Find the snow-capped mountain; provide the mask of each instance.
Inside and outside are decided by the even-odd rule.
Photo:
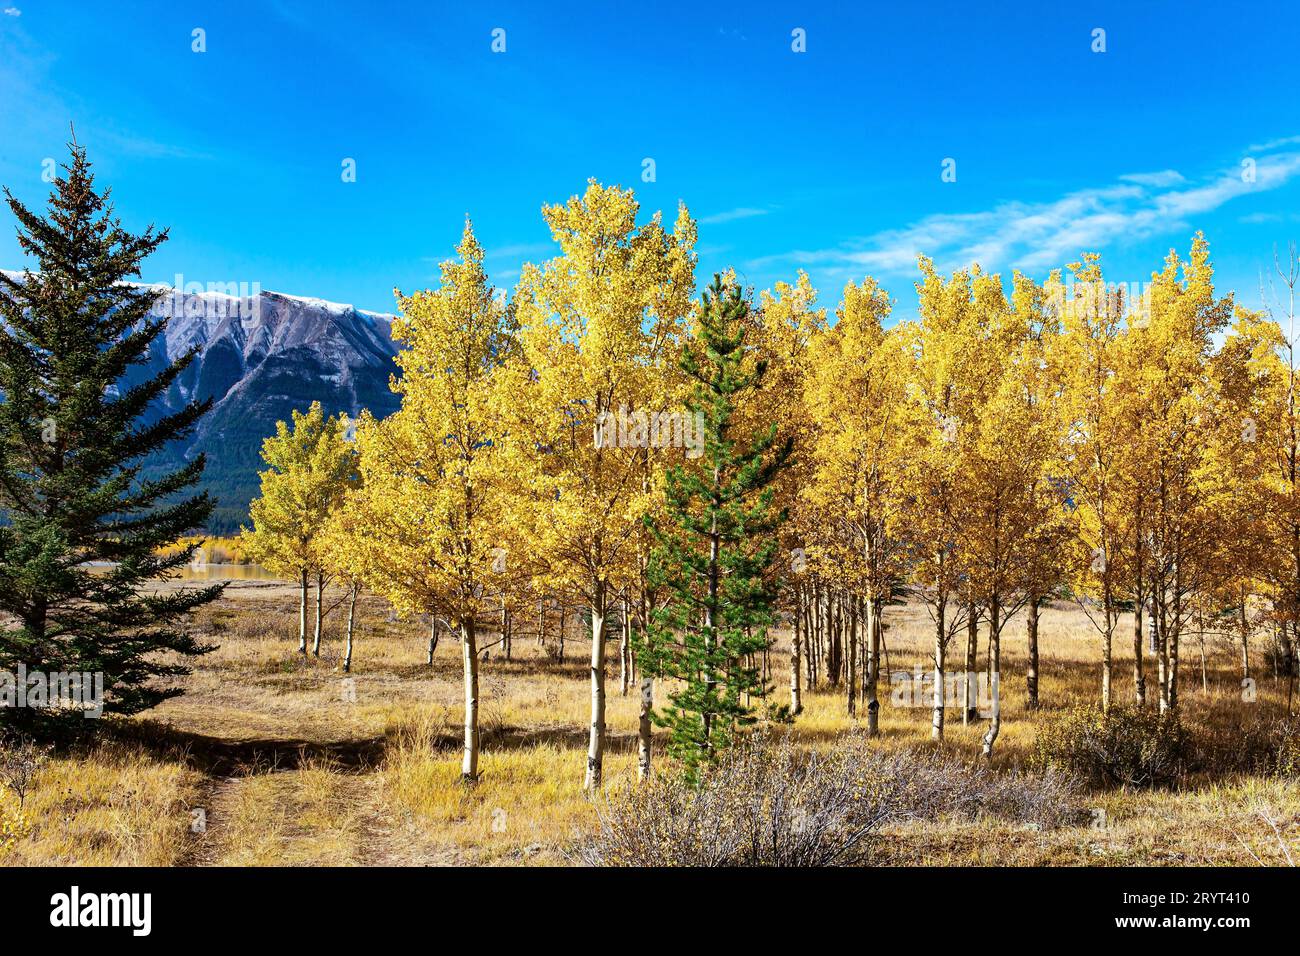
[[[245,519],[248,502],[255,496],[262,440],[275,431],[275,423],[319,400],[328,414],[344,411],[355,416],[364,408],[381,417],[396,409],[397,399],[389,387],[390,375],[397,371],[390,332],[392,317],[318,299],[265,292],[242,297],[210,292],[178,293],[165,288],[154,311],[168,317],[167,329],[157,342],[150,368],[136,374],[155,373],[164,363],[197,344],[202,351],[168,391],[167,404],[175,408],[192,399],[212,398],[215,403],[186,447],[174,451],[185,459],[206,451],[205,485],[220,499],[211,530],[225,532]]]
[[[168,318],[164,333],[155,341],[148,363],[134,368],[122,382],[122,388],[158,373],[171,360],[196,345],[201,352],[168,391],[158,415],[177,409],[190,400],[212,398],[214,403],[189,440],[167,450],[165,465],[172,466],[205,451],[208,455],[203,484],[219,501],[208,530],[227,534],[247,520],[247,504],[257,493],[262,439],[274,433],[277,420],[288,420],[293,410],[302,410],[319,400],[327,413],[370,411],[381,418],[397,408],[397,399],[389,387],[390,375],[396,374],[390,316],[318,299],[252,289],[243,295],[208,291],[184,292],[159,284],[154,313]]]

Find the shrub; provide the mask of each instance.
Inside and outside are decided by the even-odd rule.
[[[872,834],[887,824],[954,814],[967,818],[1003,817],[1050,827],[1080,818],[1069,779],[1055,771],[1041,778],[998,774],[988,768],[970,769],[949,758],[907,751],[888,753],[876,749],[860,734],[845,735],[830,752],[803,753],[788,737],[755,734],[724,753],[696,787],[675,776],[661,775],[634,788],[610,795],[601,808],[597,832],[578,846],[578,857],[590,865],[668,866],[828,866],[861,863],[870,855]]]
[[[1290,642],[1276,631],[1270,631],[1263,645],[1263,672],[1270,672],[1277,677],[1292,677],[1298,673],[1296,656]]]
[[[31,830],[31,822],[28,816],[22,809],[9,806],[0,796],[0,860],[4,857],[10,848],[28,835]]]
[[[17,799],[20,812],[24,807],[27,796],[34,788],[36,780],[52,749],[47,745],[41,745],[26,736],[11,733],[0,737],[0,787],[11,791]]]
[[[1074,706],[1046,723],[1037,736],[1034,763],[1041,770],[1056,769],[1080,778],[1095,786],[1149,787],[1172,782],[1183,770],[1187,749],[1186,735],[1174,715],[1161,715],[1153,709],[1115,706],[1105,715],[1095,703]]]
[[[1275,722],[1270,729],[1270,743],[1268,771],[1280,776],[1291,777],[1300,776],[1300,720],[1293,718],[1286,718]]]
[[[1295,718],[1245,720],[1228,715],[1213,721],[1206,720],[1196,726],[1190,735],[1188,769],[1217,777],[1235,773],[1243,774],[1293,776],[1300,774],[1300,722]]]

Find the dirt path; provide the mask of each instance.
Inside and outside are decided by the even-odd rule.
[[[235,777],[208,777],[204,780],[195,807],[191,808],[191,833],[189,844],[176,865],[198,867],[215,865],[217,857],[217,848],[230,802],[230,790],[235,784]],[[200,821],[195,821],[195,811],[201,811]],[[196,833],[195,828],[201,825]]]
[[[413,866],[452,865],[463,862],[458,852],[430,845],[421,828],[390,804],[386,797],[383,776],[378,770],[352,772],[342,769],[301,773],[293,766],[244,774],[207,776],[192,810],[202,811],[202,830],[193,833],[177,865],[193,867],[278,864],[290,860],[299,865]]]

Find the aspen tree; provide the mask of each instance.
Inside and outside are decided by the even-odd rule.
[[[1060,304],[1062,331],[1051,357],[1062,378],[1063,441],[1059,464],[1071,510],[1070,583],[1072,592],[1101,637],[1101,701],[1104,711],[1111,706],[1113,637],[1118,623],[1125,582],[1133,579],[1127,561],[1134,495],[1124,493],[1125,474],[1145,464],[1146,455],[1132,445],[1134,416],[1125,412],[1134,386],[1122,376],[1122,305],[1108,294],[1097,256],[1089,254],[1070,266],[1073,273],[1073,295],[1067,299],[1059,273],[1054,273],[1048,284],[1049,297]]]
[[[512,311],[494,295],[483,268],[483,251],[467,221],[456,259],[443,262],[440,288],[397,296],[402,315],[393,323],[393,338],[402,345],[396,360],[403,374],[392,383],[402,400],[397,412],[380,422],[364,414],[356,430],[362,484],[346,501],[364,582],[390,600],[401,613],[436,615],[440,610],[460,633],[464,684],[464,736],[461,774],[465,782],[478,779],[479,703],[477,631],[479,619],[497,607],[511,561],[502,537],[501,446],[504,431],[491,399],[495,372],[514,354]]]
[[[1234,312],[1231,297],[1215,298],[1208,244],[1198,233],[1186,262],[1171,250],[1162,271],[1152,275],[1149,324],[1135,340],[1143,346],[1139,361],[1131,362],[1128,378],[1134,380],[1136,396],[1147,409],[1137,441],[1145,451],[1143,472],[1147,559],[1145,567],[1157,630],[1160,712],[1177,710],[1181,634],[1194,609],[1190,596],[1211,586],[1218,529],[1212,507],[1213,483],[1207,466],[1211,458],[1214,396],[1210,367],[1218,336],[1226,329]]]
[[[899,459],[907,452],[901,404],[906,401],[905,361],[899,337],[887,335],[883,327],[892,307],[888,295],[870,277],[861,284],[848,283],[835,326],[814,338],[804,396],[814,431],[810,449],[812,480],[806,485],[799,505],[811,507],[810,540],[817,552],[838,573],[853,596],[852,619],[862,618],[863,695],[869,736],[879,733],[880,615],[902,573],[902,548],[890,525],[899,506]],[[854,702],[854,687],[849,688],[849,704]]]
[[[320,403],[315,401],[305,413],[294,410],[290,423],[278,422],[276,434],[263,441],[262,456],[269,467],[259,473],[261,494],[249,505],[253,528],[243,529],[240,540],[257,561],[272,572],[293,575],[299,583],[299,652],[307,654],[307,618],[309,578],[316,575],[317,592],[314,652],[319,654],[326,553],[320,542],[329,514],[337,507],[355,473],[356,462],[352,446],[346,441],[347,415],[326,416]]]
[[[651,496],[637,479],[643,448],[665,437],[649,418],[668,409],[676,378],[665,360],[689,313],[695,261],[695,224],[681,206],[672,232],[664,229],[659,213],[640,226],[633,192],[591,182],[584,195],[542,210],[560,255],[541,266],[525,265],[517,295],[523,355],[500,380],[498,414],[511,424],[507,450],[512,493],[511,520],[524,536],[528,551],[546,556],[550,583],[558,590],[581,595],[591,614],[591,719],[583,789],[591,791],[601,786],[605,742],[606,620],[617,588],[633,577],[641,518],[650,507]]]
[[[736,423],[744,433],[752,433],[774,422],[780,422],[794,442],[791,463],[776,479],[773,493],[776,505],[790,513],[780,532],[786,560],[774,562],[773,568],[785,576],[784,592],[793,622],[808,610],[807,603],[818,600],[824,591],[810,587],[814,578],[830,572],[833,581],[839,573],[825,563],[825,552],[814,539],[821,519],[810,503],[800,501],[801,490],[813,482],[812,473],[815,463],[816,422],[810,415],[803,395],[818,348],[818,340],[827,328],[827,313],[818,304],[818,292],[807,273],[800,270],[792,283],[782,281],[759,293],[757,305],[745,319],[751,354],[745,359],[749,367],[765,363],[762,388],[737,397]],[[803,708],[800,672],[807,663],[810,686],[817,673],[814,645],[823,631],[792,626],[790,653],[790,710],[797,715]],[[723,277],[729,286],[737,284],[733,275]]]

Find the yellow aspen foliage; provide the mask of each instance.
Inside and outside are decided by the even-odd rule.
[[[490,401],[494,370],[510,357],[514,346],[511,312],[487,284],[482,250],[468,221],[455,259],[442,263],[440,288],[397,296],[402,315],[393,325],[393,337],[403,345],[396,359],[404,374],[392,383],[402,402],[397,412],[380,422],[364,415],[356,432],[362,483],[345,502],[358,575],[403,613],[443,613],[460,633],[465,687],[465,710],[462,776],[467,782],[477,779],[479,746],[477,621],[497,603],[495,595],[509,563],[499,533],[505,523],[500,480],[502,431]]]
[[[497,415],[510,431],[504,447],[510,495],[507,523],[517,529],[527,553],[542,557],[548,590],[579,595],[589,609],[592,638],[591,679],[592,710],[584,787],[593,790],[601,785],[605,736],[605,624],[616,588],[634,578],[643,517],[650,510],[656,485],[642,480],[647,455],[691,453],[701,434],[695,422],[681,415],[676,358],[693,287],[695,225],[683,206],[671,231],[665,230],[659,213],[638,225],[639,207],[631,191],[592,182],[584,194],[542,209],[559,254],[541,266],[525,265],[515,299],[520,327],[520,355],[497,375]]]

